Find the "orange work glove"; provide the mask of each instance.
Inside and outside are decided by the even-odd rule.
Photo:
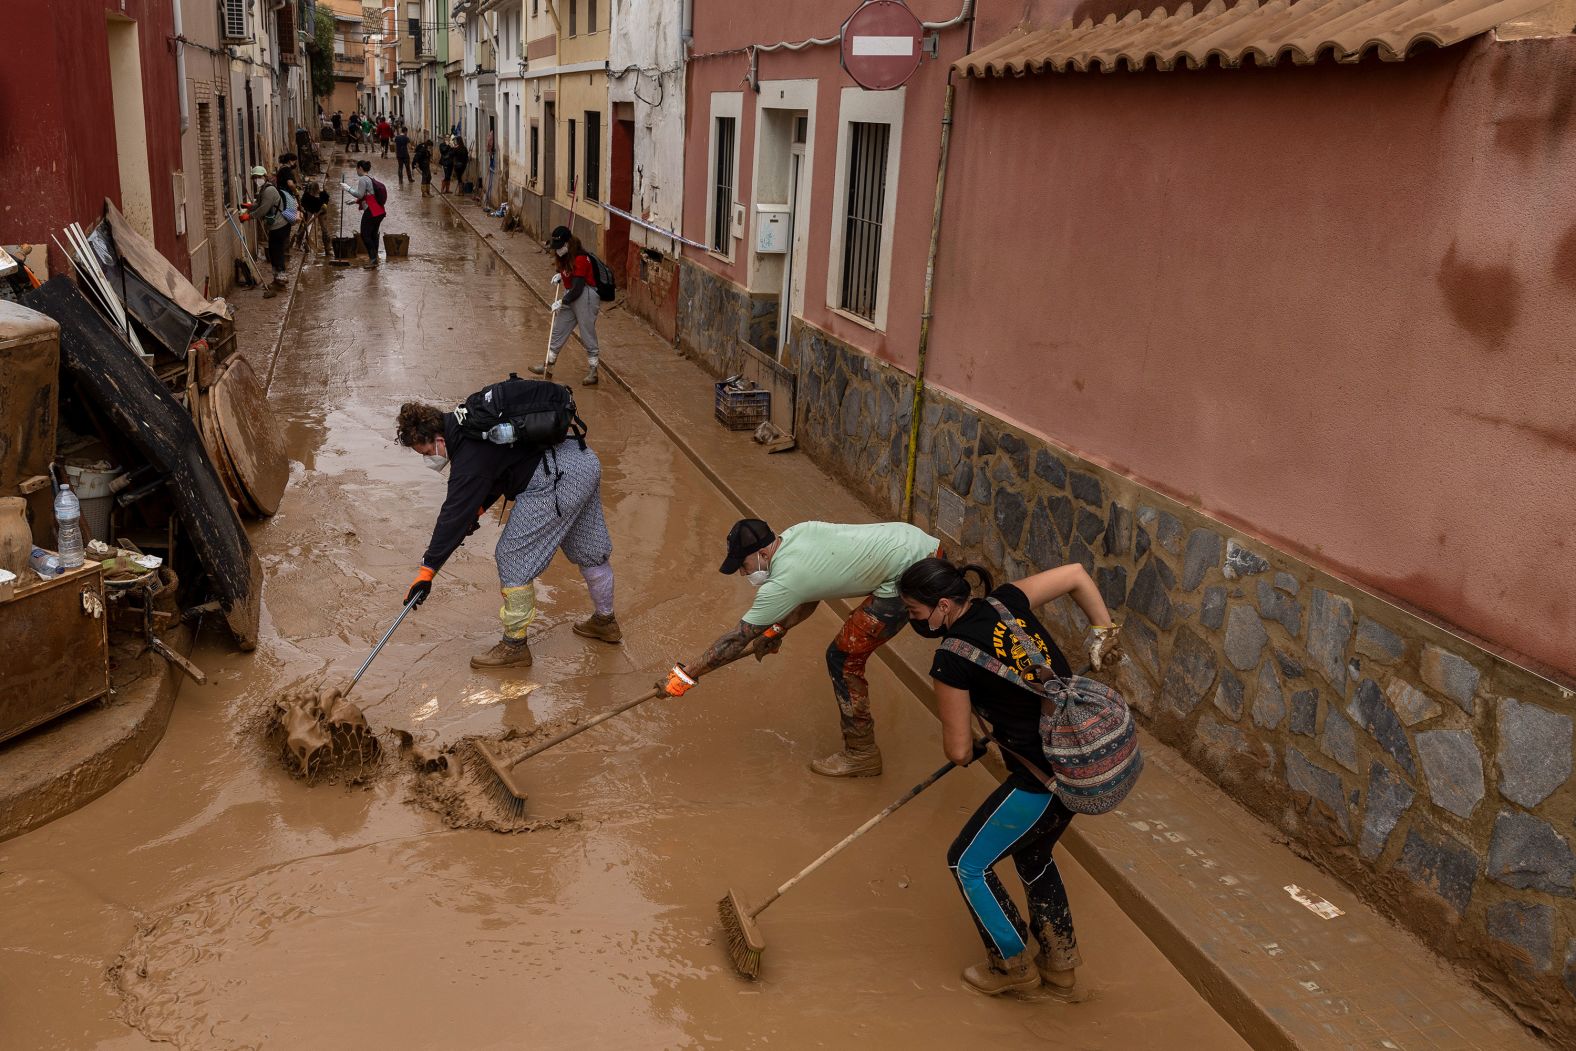
[[[436,571],[424,566],[419,571],[416,579],[413,583],[407,594],[404,604],[409,606],[413,601],[416,606],[421,605],[431,593],[433,580]]]
[[[665,680],[660,681],[656,684],[667,696],[674,697],[681,696],[696,684],[696,680],[686,672],[681,664],[675,664]]]

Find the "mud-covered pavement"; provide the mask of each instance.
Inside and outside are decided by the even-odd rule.
[[[294,471],[281,513],[252,532],[267,571],[263,639],[254,655],[237,654],[212,630],[194,655],[211,685],[184,687],[166,738],[142,772],[83,810],[0,847],[0,1043],[7,1048],[267,1047],[955,1047],[961,1044],[1095,1048],[1243,1046],[1083,871],[1062,855],[1093,998],[1076,1006],[983,998],[961,989],[958,971],[982,952],[943,860],[947,843],[992,783],[981,769],[956,772],[761,917],[769,946],[760,983],[737,980],[724,959],[714,902],[731,886],[756,899],[942,762],[936,722],[877,661],[870,672],[887,769],[882,778],[833,783],[808,772],[806,761],[835,747],[837,721],[821,654],[837,623],[827,611],[797,629],[778,658],[722,669],[681,700],[654,702],[529,763],[531,818],[582,820],[515,836],[447,829],[433,813],[407,804],[409,774],[394,765],[369,788],[304,787],[245,728],[281,689],[347,679],[400,607],[443,494],[443,481],[391,440],[395,408],[410,397],[446,403],[542,357],[547,312],[442,201],[395,189],[386,231],[412,233],[412,256],[376,271],[305,269],[273,373],[270,405],[285,423]],[[398,632],[354,693],[375,729],[401,728],[435,744],[593,711],[645,691],[672,658],[690,656],[736,620],[749,601],[747,584],[715,572],[732,508],[615,384],[576,392],[600,456],[625,644],[615,648],[573,636],[569,623],[589,608],[579,573],[560,558],[545,576],[531,670],[502,675],[471,672],[466,659],[497,636],[492,516],[438,577],[432,597]],[[570,347],[564,375],[579,378],[580,349]]]

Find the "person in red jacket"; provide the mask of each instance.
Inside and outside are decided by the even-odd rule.
[[[551,380],[553,367],[563,346],[577,328],[587,353],[588,371],[582,381],[585,386],[596,385],[598,380],[599,345],[596,332],[596,321],[601,301],[592,259],[581,243],[567,227],[559,226],[551,233],[550,246],[555,255],[558,272],[553,279],[561,292],[552,305],[552,329],[546,361],[541,365],[530,366],[529,372]]]
[[[394,135],[393,127],[386,117],[381,117],[376,127],[376,132],[382,147],[382,156],[386,158],[389,154],[389,147]]]

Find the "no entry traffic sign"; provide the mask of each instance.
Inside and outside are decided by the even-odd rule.
[[[889,90],[903,85],[918,67],[921,57],[922,23],[901,0],[866,0],[842,25],[840,33],[840,56],[842,66],[857,83],[868,90]]]

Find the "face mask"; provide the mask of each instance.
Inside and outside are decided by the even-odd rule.
[[[555,249],[555,253],[560,259],[566,256],[568,251],[567,246],[563,246]]]
[[[930,623],[930,617],[922,619],[910,618],[909,622],[915,633],[924,638],[935,639],[945,636],[948,629],[944,622],[940,627],[933,627]],[[934,616],[939,607],[935,608],[930,616]]]
[[[769,579],[770,571],[769,569],[762,569],[751,572],[746,576],[748,583],[757,588],[761,586]]]
[[[427,467],[436,472],[441,472],[447,468],[449,462],[447,457],[434,454],[424,454],[423,459]]]

